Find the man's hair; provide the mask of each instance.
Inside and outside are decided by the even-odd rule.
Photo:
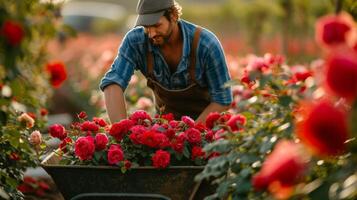
[[[175,1],[174,5],[166,10],[163,16],[165,16],[170,22],[171,20],[171,13],[172,15],[177,17],[178,20],[182,14],[182,7]]]

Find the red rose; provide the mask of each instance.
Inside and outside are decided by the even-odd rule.
[[[0,35],[4,36],[9,44],[13,46],[16,46],[20,44],[24,36],[24,31],[22,26],[20,23],[13,21],[8,20],[3,23],[3,24],[0,31]]]
[[[120,145],[118,144],[114,144],[116,145],[111,145],[108,151],[108,163],[112,165],[115,165],[119,163],[119,162],[124,160],[124,154],[122,150]]]
[[[328,48],[331,47],[341,44],[347,43],[348,37],[349,39],[349,34],[352,34],[352,27],[355,27],[352,17],[346,13],[341,13],[343,14],[335,15],[331,15],[325,16],[319,19],[316,23],[316,32],[315,36],[318,43],[323,46]]]
[[[153,156],[152,157],[153,166],[156,168],[166,168],[170,163],[170,154],[166,151],[161,150],[157,150]]]
[[[109,131],[109,134],[114,137],[117,141],[121,141],[126,133],[127,135],[129,131],[135,124],[132,120],[126,119],[124,119],[119,122],[112,124],[112,125]]]
[[[67,152],[67,144],[69,144],[73,143],[73,140],[69,137],[67,137],[63,140],[62,141],[59,146],[60,150],[65,153]]]
[[[61,62],[54,62],[46,64],[46,68],[47,72],[50,74],[50,79],[51,85],[55,88],[59,88],[63,82],[67,79],[67,74],[66,69],[63,63]]]
[[[95,122],[87,121],[86,121],[82,123],[81,126],[81,130],[84,131],[89,131],[96,132],[100,129],[99,128],[96,124]]]
[[[197,158],[203,158],[205,157],[205,153],[202,149],[202,148],[198,146],[195,146],[192,148],[191,159],[194,160]]]
[[[180,153],[182,153],[184,148],[184,142],[180,141],[178,138],[174,138],[176,139],[171,140],[171,148],[177,152]]]
[[[206,133],[205,138],[208,142],[212,142],[213,141],[214,133],[212,130],[210,130]]]
[[[131,163],[129,160],[125,160],[124,163],[125,170],[126,169],[130,169],[132,164]]]
[[[242,115],[238,114],[234,116],[229,119],[227,123],[228,126],[232,128],[230,129],[233,131],[238,131],[242,130],[242,126],[244,126],[246,122],[246,118]]]
[[[95,140],[95,144],[96,150],[100,151],[105,149],[107,144],[108,144],[108,140],[109,141],[107,136],[103,133],[98,133],[97,135],[96,133]]]
[[[81,160],[91,160],[95,150],[94,138],[90,136],[85,136],[87,137],[80,137],[76,140],[75,145],[75,155]]]
[[[163,133],[170,139],[172,139],[175,135],[176,134],[174,130],[170,128],[169,128]]]
[[[158,147],[162,149],[166,148],[166,147],[170,146],[170,144],[169,140],[166,136],[165,134],[160,133],[156,133],[154,136],[154,138],[155,142],[153,142],[157,145],[155,146]]]
[[[169,122],[170,127],[175,128],[179,125],[179,122],[175,120],[173,120]]]
[[[16,153],[12,152],[9,156],[10,159],[16,161],[20,160],[20,156]]]
[[[338,155],[342,154],[345,150],[346,146],[345,142],[349,136],[346,113],[339,110],[331,103],[327,101],[322,101],[315,104],[307,104],[302,106],[301,114],[302,120],[297,123],[297,129],[296,129],[298,137],[313,150],[316,154],[324,156],[331,156]]]
[[[200,131],[201,132],[205,132],[207,129],[207,127],[205,126],[206,125],[201,122],[199,122],[195,124],[194,128]]]
[[[210,112],[206,119],[206,127],[210,129],[212,129],[214,127],[215,123],[221,116],[218,112],[212,112],[211,114]]]
[[[169,122],[173,120],[174,120],[174,115],[171,113],[167,113],[169,114],[164,114],[160,117],[163,119],[167,120]]]
[[[252,181],[253,187],[257,190],[261,190],[272,187],[277,185],[283,187],[281,188],[291,187],[299,181],[303,176],[307,168],[308,163],[308,159],[303,155],[306,155],[302,151],[302,146],[298,144],[294,143],[290,141],[283,140],[279,141],[272,153],[268,155],[265,161],[262,166],[261,170],[253,177]],[[280,191],[274,191],[276,196]]]
[[[86,112],[83,111],[78,114],[78,118],[82,119],[86,119],[87,117],[87,116]]]
[[[65,129],[62,125],[58,124],[54,124],[49,127],[49,132],[52,137],[59,138],[61,140],[62,140],[67,137],[67,133]]]
[[[181,121],[182,121],[189,127],[194,127],[195,125],[195,121],[191,118],[188,116],[182,116]]]
[[[201,134],[197,129],[193,128],[190,128],[186,130],[185,133],[187,137],[188,142],[190,142],[192,144],[200,144],[201,142]]]
[[[41,108],[40,111],[41,116],[46,116],[48,114],[48,110],[44,108]]]
[[[326,84],[330,90],[336,94],[342,97],[352,100],[356,98],[357,94],[357,53],[349,49],[339,49],[335,52],[332,52],[327,59],[326,64],[327,69],[326,70]]]
[[[232,114],[228,112],[226,113],[224,113],[218,120],[219,123],[226,123],[232,116]]]
[[[153,148],[157,147],[159,140],[155,138],[156,134],[159,134],[155,131],[151,130],[144,132],[142,136],[142,142],[143,144],[152,148]]]
[[[141,110],[138,110],[136,111],[129,116],[129,119],[133,121],[137,124],[143,124],[143,121],[146,120],[152,121],[152,120],[149,114],[145,111]]]
[[[107,124],[105,120],[101,118],[93,117],[93,121],[101,127],[103,127],[107,126]]]
[[[134,126],[130,129],[131,133],[129,136],[130,140],[135,144],[143,144],[142,137],[143,133],[148,130],[143,126],[141,125],[137,125],[135,126]]]

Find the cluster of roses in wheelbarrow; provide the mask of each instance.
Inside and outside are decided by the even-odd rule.
[[[59,148],[56,152],[61,155],[63,161],[69,161],[70,164],[109,165],[119,166],[122,170],[126,170],[133,166],[153,166],[157,168],[165,168],[170,165],[204,165],[207,160],[218,155],[215,152],[208,155],[202,150],[204,145],[224,137],[226,131],[235,132],[241,131],[247,119],[242,115],[238,114],[224,113],[211,113],[207,118],[205,123],[197,123],[191,118],[187,116],[183,116],[180,120],[175,120],[173,114],[168,114],[156,115],[152,118],[148,113],[142,110],[137,110],[127,118],[110,125],[103,119],[94,117],[91,121],[87,120],[87,116],[85,112],[81,112],[78,116],[80,121],[72,123],[70,129],[66,131],[65,127],[59,124],[54,124],[49,127],[49,132],[52,137],[59,138],[61,141]]]

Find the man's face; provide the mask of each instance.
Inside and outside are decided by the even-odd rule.
[[[173,23],[163,16],[161,16],[159,20],[156,24],[149,26],[145,26],[144,25],[145,31],[148,35],[153,45],[160,46],[164,45],[169,39],[172,33],[173,29]]]

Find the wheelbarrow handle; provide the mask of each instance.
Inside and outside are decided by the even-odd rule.
[[[71,198],[71,200],[83,200],[87,197],[126,197],[133,197],[143,199],[153,198],[159,200],[170,200],[172,199],[168,197],[163,195],[158,194],[142,193],[81,193],[81,194],[74,196],[76,197]]]

